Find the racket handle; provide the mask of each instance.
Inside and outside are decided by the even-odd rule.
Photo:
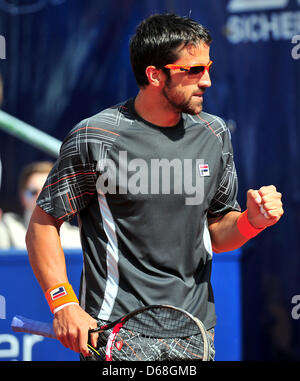
[[[42,336],[52,338],[56,338],[56,336],[52,327],[52,324],[33,320],[17,315],[18,316],[14,316],[11,323],[11,327],[13,331],[18,332],[25,332]]]

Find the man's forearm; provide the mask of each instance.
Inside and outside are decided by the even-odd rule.
[[[30,222],[26,237],[26,242],[30,264],[37,279],[41,287],[44,292],[55,284],[67,282],[67,276],[65,259],[58,231],[59,227],[53,218],[47,214],[38,207],[36,207]]]
[[[241,213],[233,211],[228,213],[221,218],[209,219],[209,229],[211,237],[212,245],[214,252],[218,253],[221,252],[231,251],[239,248],[246,243],[248,239],[243,236],[239,231],[237,227],[237,220]]]
[[[36,207],[30,222],[26,237],[26,241],[30,263],[34,273],[43,291],[46,292],[52,287],[61,283],[68,283],[64,253],[60,242],[59,231],[60,223],[47,214],[40,208]],[[88,338],[88,329],[97,327],[97,321],[88,314],[76,303],[66,303],[64,308],[60,309],[54,313],[53,326],[56,336],[64,346],[73,350],[86,356],[91,355],[87,346]],[[92,346],[96,347],[98,334],[91,336]]]

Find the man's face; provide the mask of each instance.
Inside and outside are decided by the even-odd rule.
[[[194,115],[200,113],[202,110],[203,98],[203,94],[207,88],[211,86],[210,76],[207,70],[198,74],[190,74],[187,72],[177,69],[173,70],[170,70],[170,78],[166,80],[165,84],[162,90],[162,94],[167,101],[170,107],[174,112],[179,113],[183,112]],[[178,60],[173,64],[188,65],[207,65],[210,60],[209,52],[210,50],[209,46],[202,44],[195,46],[187,46],[181,50]]]

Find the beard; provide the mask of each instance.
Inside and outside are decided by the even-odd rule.
[[[203,105],[203,100],[195,101],[193,99],[193,94],[188,97],[181,92],[172,88],[170,80],[167,80],[165,85],[162,90],[162,93],[169,105],[173,112],[180,114],[185,113],[192,115],[198,114],[202,111]],[[201,88],[201,90],[204,94],[205,89]]]

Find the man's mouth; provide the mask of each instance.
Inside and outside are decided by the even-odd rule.
[[[193,96],[198,97],[202,99],[203,99],[203,97],[205,90],[203,89],[199,89],[200,91],[194,94],[193,95]]]
[[[201,99],[203,99],[203,93],[195,93],[197,94],[192,95]]]

